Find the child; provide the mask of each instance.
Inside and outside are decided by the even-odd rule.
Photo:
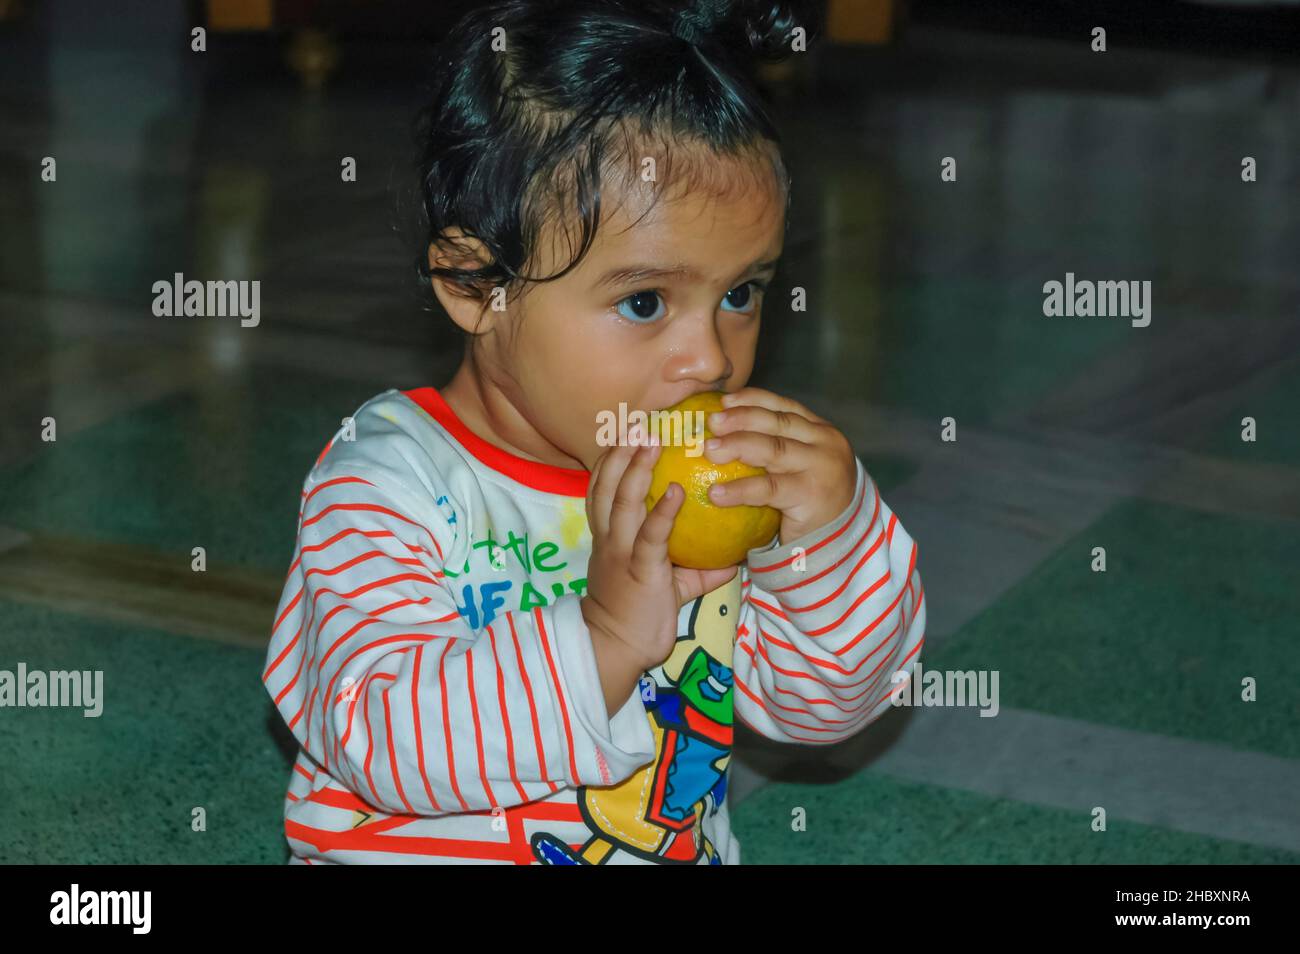
[[[275,622],[263,681],[300,745],[284,809],[293,862],[607,863],[738,864],[725,801],[734,717],[772,740],[821,746],[848,738],[887,710],[896,675],[911,672],[923,642],[925,607],[914,546],[839,431],[798,403],[745,385],[752,371],[763,293],[782,250],[789,185],[776,140],[737,45],[765,54],[788,43],[793,19],[777,4],[753,11],[717,0],[662,14],[607,0],[555,4],[515,0],[471,12],[439,48],[439,77],[423,125],[422,186],[430,238],[420,266],[445,311],[468,336],[462,365],[444,389],[389,390],[364,404],[324,451],[305,481],[296,550]],[[665,544],[684,493],[675,484],[648,516],[644,502],[658,448],[634,437],[614,448],[596,443],[600,412],[661,409],[711,389],[729,392],[709,460],[744,460],[769,472],[713,488],[717,505],[769,505],[781,511],[780,535],[736,568],[691,571],[669,564]]]

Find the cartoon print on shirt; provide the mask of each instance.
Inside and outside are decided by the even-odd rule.
[[[539,831],[531,840],[535,856],[546,864],[603,864],[620,850],[657,863],[696,865],[703,854],[710,864],[722,864],[716,848],[702,833],[702,813],[715,814],[724,800],[733,734],[733,680],[731,667],[741,595],[740,572],[728,583],[684,607],[687,622],[670,657],[652,672],[654,694],[643,698],[655,743],[655,758],[616,786],[578,786],[578,805],[592,835],[576,853],[559,837]]]

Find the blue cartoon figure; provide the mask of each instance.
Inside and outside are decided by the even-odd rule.
[[[695,600],[689,607],[688,622],[672,653],[658,669],[653,698],[643,699],[656,745],[656,757],[616,786],[581,786],[578,797],[582,815],[593,834],[577,853],[555,835],[536,833],[531,841],[535,857],[547,864],[603,864],[619,850],[662,864],[698,864],[703,854],[712,865],[721,863],[715,848],[704,835],[700,822],[704,813],[715,814],[724,799],[733,734],[733,678],[731,666],[741,588],[739,572],[729,583]]]

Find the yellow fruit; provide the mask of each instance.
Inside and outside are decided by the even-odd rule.
[[[714,435],[707,429],[707,415],[722,409],[721,392],[708,392],[692,396],[659,415],[658,422],[662,449],[653,469],[651,486],[646,498],[647,508],[652,508],[673,481],[681,485],[686,497],[678,513],[668,543],[668,555],[673,565],[701,569],[720,569],[744,562],[750,549],[768,544],[779,530],[781,515],[775,508],[743,505],[722,507],[712,503],[707,495],[710,485],[763,474],[765,470],[737,460],[717,465],[703,454],[703,441]],[[687,450],[696,450],[698,456],[689,456]],[[703,435],[695,428],[703,424]],[[703,412],[703,420],[694,412]]]

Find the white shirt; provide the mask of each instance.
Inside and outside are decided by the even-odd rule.
[[[305,479],[295,555],[278,608],[263,681],[300,746],[286,798],[285,823],[292,863],[739,863],[739,846],[731,834],[725,797],[734,717],[768,738],[796,744],[830,744],[853,735],[890,708],[894,673],[912,671],[924,641],[925,605],[914,543],[882,500],[860,461],[854,502],[832,523],[794,542],[753,550],[733,581],[681,608],[678,645],[614,714],[608,712],[580,602],[592,543],[584,509],[589,472],[526,461],[470,433],[433,388],[380,393],[355,412],[353,435],[340,430]]]

